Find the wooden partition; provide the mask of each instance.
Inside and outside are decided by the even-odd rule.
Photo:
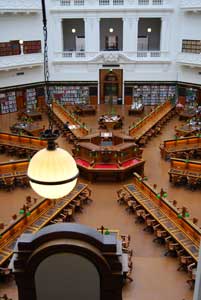
[[[201,137],[198,137],[194,136],[192,137],[188,137],[179,139],[165,140],[161,146],[160,145],[161,154],[162,158],[166,159],[174,152],[178,152],[196,150],[200,150],[201,148]]]
[[[77,116],[66,109],[62,106],[56,102],[53,102],[52,111],[53,113],[62,123],[64,126],[68,121],[69,128],[74,135],[78,138],[82,137],[88,134],[89,132],[85,125],[79,121]]]
[[[27,174],[28,164],[29,164],[29,160],[17,160],[19,161],[6,162],[0,163],[0,178],[3,177],[15,177],[25,175]]]
[[[129,135],[136,139],[137,140],[138,140],[147,132],[153,127],[163,118],[174,108],[170,102],[171,101],[166,101],[166,102],[157,107],[148,115],[141,120],[136,124],[131,127],[129,131]]]
[[[149,214],[176,240],[189,254],[195,261],[198,261],[201,232],[200,228],[198,226],[191,222],[191,220],[186,217],[177,217],[180,213],[178,209],[170,202],[164,198],[159,195],[148,183],[143,181],[141,177],[138,174],[134,173],[134,183],[123,186]]]
[[[0,145],[4,145],[13,146],[19,148],[23,148],[37,150],[41,149],[46,147],[47,143],[47,141],[41,139],[36,137],[25,136],[21,135],[12,134],[4,132],[0,132]]]
[[[170,176],[170,182],[171,180],[172,175],[180,175],[185,178],[190,178],[200,179],[200,184],[201,182],[201,162],[199,161],[192,161],[174,158],[172,158],[171,161],[171,166],[169,172],[168,172]]]
[[[56,200],[55,203],[49,199],[45,199],[41,200],[38,204],[36,204],[30,209],[29,213],[25,213],[21,215],[18,215],[15,221],[4,229],[0,231],[0,266],[13,254],[14,248],[17,240],[22,233],[34,233],[38,231],[43,227],[49,224],[50,221],[57,215],[74,199],[84,190],[87,188],[87,185],[82,183],[78,183],[72,192],[66,196],[60,199]]]

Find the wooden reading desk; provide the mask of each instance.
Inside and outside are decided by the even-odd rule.
[[[0,132],[0,145],[5,146],[15,147],[17,149],[24,149],[35,150],[37,151],[41,149],[46,147],[47,143],[47,141],[40,139],[36,137],[32,137],[28,136],[13,134],[4,132]]]
[[[27,123],[25,122],[18,122],[14,124],[10,127],[11,132],[13,132],[19,134],[21,132],[30,136],[39,136],[42,131],[43,131],[43,127],[40,125]]]
[[[156,125],[160,121],[169,114],[171,114],[174,108],[169,101],[166,101],[166,102],[155,108],[150,114],[145,117],[140,121],[136,124],[131,127],[129,131],[129,135],[131,135],[137,141],[145,134]]]
[[[165,140],[161,146],[160,145],[160,150],[162,158],[166,159],[169,158],[172,153],[181,152],[187,152],[193,150],[201,150],[201,137],[198,137],[194,136],[192,137],[181,138],[179,139]]]
[[[0,163],[0,179],[7,177],[12,177],[27,176],[27,172],[29,161],[30,160],[16,160],[18,161],[13,161]]]
[[[52,111],[54,115],[57,119],[61,123],[63,127],[68,123],[68,127],[74,136],[79,139],[79,138],[84,136],[88,134],[89,133],[87,128],[80,122],[74,114],[64,109],[65,108],[56,102],[53,102],[52,109]]]
[[[185,178],[189,178],[190,177],[195,179],[199,179],[201,184],[201,162],[199,161],[194,161],[186,160],[175,158],[171,158],[171,164],[169,172],[168,171],[170,178],[170,183],[172,180],[172,175],[176,175],[181,176]]]
[[[14,223],[10,225],[4,229],[0,231],[0,266],[12,255],[15,248],[16,241],[22,233],[34,233],[38,231],[45,226],[49,224],[52,219],[58,214],[74,199],[83,191],[87,188],[87,185],[82,183],[78,183],[72,192],[68,195],[60,199],[56,200],[56,206],[52,201],[48,199],[43,199],[40,203],[36,204],[32,207],[30,211],[30,215],[24,214],[18,216]]]
[[[149,184],[143,181],[141,177],[136,173],[134,173],[134,183],[125,185],[124,188],[145,210],[153,219],[157,221],[170,236],[179,243],[182,248],[197,262],[198,262],[201,231],[198,226],[194,224],[186,218],[178,218],[179,211],[168,201],[162,198],[158,198],[157,194]]]
[[[36,110],[26,110],[24,111],[23,111],[19,113],[20,115],[20,117],[24,117],[31,118],[33,121],[42,120],[42,113]]]
[[[74,110],[75,113],[79,115],[85,116],[86,115],[92,115],[96,114],[96,107],[94,105],[84,104],[76,104]]]

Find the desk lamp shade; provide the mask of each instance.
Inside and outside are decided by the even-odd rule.
[[[28,169],[28,176],[30,181],[30,185],[37,194],[43,197],[51,199],[57,199],[62,197],[68,194],[75,187],[79,173],[76,163],[72,156],[66,151],[60,148],[56,148],[53,150],[43,149],[37,152],[32,158],[29,164]]]

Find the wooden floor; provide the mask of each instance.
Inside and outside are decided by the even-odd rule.
[[[92,195],[93,203],[89,205],[85,208],[84,212],[76,215],[76,222],[88,225],[96,228],[102,225],[112,229],[119,229],[121,233],[126,233],[131,235],[131,246],[134,251],[133,263],[134,267],[132,276],[134,281],[126,285],[123,292],[123,300],[157,300],[161,299],[166,300],[192,300],[193,294],[186,282],[188,278],[186,273],[177,271],[178,265],[175,258],[164,257],[165,248],[152,242],[154,236],[143,231],[143,226],[135,223],[135,217],[125,212],[125,208],[117,204],[117,198],[116,191],[124,184],[132,182],[132,178],[122,183],[88,183],[92,191]],[[174,137],[174,126],[181,123],[176,116],[162,130],[162,135],[153,138],[148,143],[144,150],[143,157],[146,161],[145,166],[145,172],[151,184],[157,184],[159,191],[161,187],[168,193],[168,199],[177,200],[179,207],[184,206],[189,207],[190,217],[197,217],[201,223],[201,214],[200,191],[191,191],[184,187],[174,187],[170,184],[168,175],[169,163],[161,159],[159,148],[160,143],[165,139]],[[30,189],[25,190],[17,189],[9,193],[0,191],[0,202],[1,206],[0,215],[0,220],[8,224],[12,214],[17,213],[24,202],[27,195],[34,195],[34,192]],[[88,125],[92,132],[96,131],[98,127],[97,120],[98,116],[104,113],[108,113],[111,108],[103,105],[98,108],[98,112],[96,116],[83,117],[82,120]],[[128,116],[127,110],[129,109],[122,106],[115,106],[116,112],[125,117],[123,132],[127,133],[128,127],[134,121],[143,116]],[[0,284],[0,296],[5,292],[14,300],[18,299],[15,283],[11,281],[4,284]],[[8,129],[10,124],[14,123],[16,118],[15,114],[0,116],[0,128],[3,130]],[[59,138],[59,145],[69,150],[71,147],[67,144],[63,138]],[[1,154],[0,161],[9,160],[15,158],[7,157]],[[145,113],[151,109],[146,108]],[[84,179],[78,179],[81,181],[86,182]]]

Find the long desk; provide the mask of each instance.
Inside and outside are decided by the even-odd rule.
[[[197,137],[195,136],[193,137],[189,137],[171,140],[165,140],[161,146],[160,147],[161,154],[162,158],[167,159],[171,154],[172,153],[185,151],[185,152],[193,150],[201,150],[201,137]]]
[[[172,175],[176,175],[181,176],[187,178],[191,177],[196,179],[200,179],[201,181],[201,162],[199,161],[191,161],[180,159],[175,158],[171,158],[171,164],[169,172],[170,180],[171,182]]]
[[[201,131],[201,127],[200,125],[196,125],[186,124],[180,127],[175,128],[175,130],[178,136],[182,136],[185,137],[189,136],[196,135],[197,132],[199,134]]]
[[[157,194],[149,184],[144,182],[138,174],[134,173],[134,183],[125,185],[124,188],[153,218],[167,231],[196,262],[198,261],[201,232],[198,226],[194,224],[186,218],[178,218],[179,211],[170,203],[166,200],[162,198],[158,198]]]
[[[162,119],[169,113],[174,109],[174,108],[169,101],[166,101],[166,102],[159,106],[155,108],[152,112],[139,122],[131,127],[129,131],[129,135],[131,135],[137,141],[146,133],[153,127]]]
[[[30,136],[39,136],[42,131],[43,131],[43,127],[40,125],[36,124],[32,124],[24,122],[18,122],[14,124],[10,127],[11,132],[13,132],[19,134],[21,132],[22,132]]]
[[[0,179],[7,177],[16,177],[25,176],[27,175],[27,171],[29,162],[29,160],[18,160],[16,161],[6,162],[0,163]]]
[[[23,233],[34,233],[38,231],[45,226],[58,214],[74,199],[84,190],[87,188],[87,185],[82,183],[78,183],[72,192],[68,195],[63,198],[57,200],[55,205],[50,199],[44,199],[39,203],[32,207],[30,211],[30,215],[28,216],[24,214],[18,216],[17,220],[12,224],[3,230],[0,231],[0,266],[12,255],[15,247],[16,242],[19,236]]]
[[[52,109],[53,114],[58,118],[63,125],[63,126],[67,124],[65,123],[68,123],[68,127],[75,137],[78,138],[82,137],[88,134],[89,133],[87,128],[79,121],[77,119],[75,115],[64,109],[65,108],[56,102],[53,102]]]
[[[4,132],[0,132],[0,145],[4,145],[22,149],[36,150],[37,151],[47,146],[47,141],[40,139],[36,137],[24,136],[22,135],[12,134]]]

